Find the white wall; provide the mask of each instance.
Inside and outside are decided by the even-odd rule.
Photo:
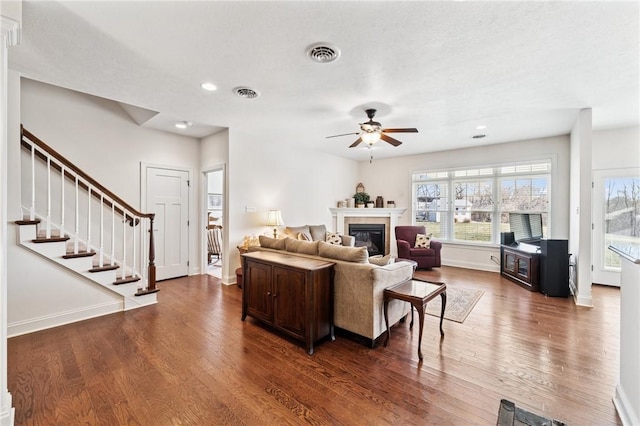
[[[358,163],[359,179],[364,184],[366,191],[374,198],[380,194],[386,200],[394,200],[397,207],[406,207],[407,211],[399,221],[400,225],[411,225],[412,197],[411,175],[412,171],[429,169],[433,170],[467,166],[495,164],[517,161],[518,159],[549,158],[555,159],[552,176],[552,193],[551,197],[552,215],[550,222],[551,238],[566,239],[569,234],[568,204],[569,190],[569,136],[559,136],[548,138],[436,152],[419,155],[376,160],[371,163],[365,161]],[[441,255],[443,264],[492,271],[499,271],[499,264],[490,259],[492,255],[499,260],[499,246],[490,248],[454,243],[445,243]]]
[[[640,126],[622,128],[597,131],[593,131],[592,136],[592,166],[593,170],[634,168],[640,167]]]
[[[295,226],[307,224],[325,224],[329,230],[332,226],[332,219],[329,208],[337,206],[337,201],[353,195],[357,182],[357,162],[319,152],[299,149],[294,143],[288,143],[280,139],[281,135],[266,135],[259,129],[252,129],[248,125],[246,129],[231,129],[229,136],[229,162],[228,177],[229,209],[226,213],[230,230],[229,241],[230,247],[235,247],[241,243],[244,235],[269,233],[270,229],[265,225],[268,209],[281,209],[285,225]],[[239,257],[232,256],[232,270],[239,266]],[[247,207],[256,210],[247,212]],[[286,123],[282,125],[285,133]]]
[[[569,250],[574,256],[576,264],[576,289],[574,289],[574,298],[577,304],[583,306],[592,306],[591,289],[591,229],[592,221],[591,217],[592,163],[592,109],[584,109],[579,111],[578,117],[570,135],[571,158],[570,167],[570,227]]]

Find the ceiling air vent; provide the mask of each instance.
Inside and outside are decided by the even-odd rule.
[[[485,137],[487,136],[483,134],[479,134],[477,135],[473,135],[472,138],[475,139],[480,139]]]
[[[307,55],[314,61],[320,63],[329,63],[334,61],[338,59],[340,55],[340,50],[336,47],[330,44],[326,43],[316,43],[307,48]]]
[[[250,88],[244,87],[238,87],[234,89],[234,93],[238,96],[242,98],[253,99],[253,98],[257,98],[260,94],[258,92]]]

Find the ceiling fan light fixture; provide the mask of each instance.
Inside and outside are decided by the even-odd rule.
[[[312,45],[307,48],[307,56],[315,62],[322,63],[328,63],[336,61],[340,56],[340,50],[335,46],[329,43],[320,42],[322,43],[316,43]]]
[[[361,136],[362,140],[370,146],[371,146],[380,140],[381,136],[380,132],[378,131],[374,131],[370,132],[364,132]]]

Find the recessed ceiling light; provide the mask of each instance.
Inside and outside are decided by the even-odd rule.
[[[210,82],[205,82],[201,84],[201,88],[208,91],[215,91],[217,90],[217,86]]]
[[[472,138],[476,139],[480,139],[486,137],[486,135],[484,134],[480,134],[472,136]]]
[[[487,128],[487,126],[485,125],[479,125],[475,128],[478,130],[483,130]]]
[[[192,124],[192,122],[186,121],[183,121],[175,123],[175,127],[179,129],[185,129],[191,126]]]

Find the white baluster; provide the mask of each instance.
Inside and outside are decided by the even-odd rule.
[[[60,231],[60,235],[63,236],[64,235],[65,219],[65,191],[64,187],[65,181],[65,166],[61,164],[61,210]]]
[[[112,228],[111,237],[111,246],[110,263],[112,266],[115,265],[115,204],[113,200],[111,200],[111,215],[112,219],[111,230]]]
[[[103,250],[104,228],[104,196],[101,192],[100,203],[100,226],[99,249],[99,267],[104,266],[103,255]]]
[[[88,189],[87,194],[88,192],[87,223],[87,235],[85,251],[89,251],[91,242],[91,227],[92,223],[91,216],[92,188],[90,184],[87,184]]]
[[[79,254],[79,188],[78,175],[75,178],[75,218],[74,241],[74,254]]]
[[[132,254],[132,276],[135,275],[137,263],[136,260],[136,243],[137,237],[136,239],[137,234],[136,229],[136,224],[135,222],[136,218],[134,218],[133,221],[133,233]]]
[[[126,265],[126,233],[127,219],[127,215],[126,211],[123,210],[124,219],[123,224],[123,250],[121,268],[121,278],[124,279],[126,275],[125,273]]]
[[[31,200],[30,213],[29,220],[35,220],[35,196],[36,198],[35,188],[35,145],[32,144],[31,147]]]
[[[46,238],[51,238],[51,158],[47,155],[47,205],[46,228]]]
[[[144,267],[147,254],[146,253],[146,240],[145,236],[146,222],[145,220],[145,225],[142,225],[143,218],[141,218],[140,235],[140,246],[141,244],[140,251],[141,266],[140,273],[141,279],[139,282],[138,289],[143,290],[148,287],[147,274],[146,268]]]

